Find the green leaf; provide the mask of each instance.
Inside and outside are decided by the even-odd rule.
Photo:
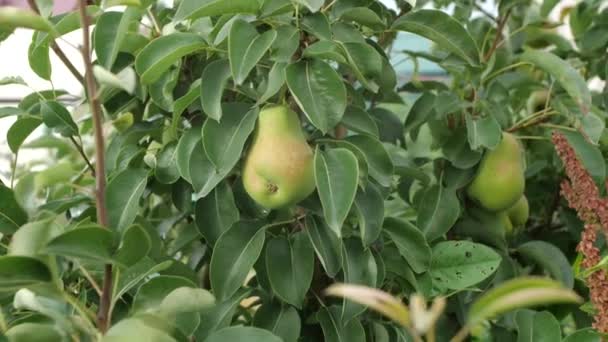
[[[320,60],[315,59],[310,61],[302,61],[289,65],[286,70],[286,80],[289,88],[295,100],[312,124],[324,133],[326,133],[336,125],[341,119],[346,108],[346,91],[342,79],[332,67],[326,63]]]
[[[204,340],[206,342],[215,342],[236,341],[259,342],[282,342],[283,340],[270,332],[259,328],[240,326],[232,326],[234,327],[225,328],[213,333]]]
[[[266,87],[262,95],[261,95],[255,105],[260,105],[264,103],[268,100],[273,96],[278,93],[283,86],[285,82],[285,70],[288,64],[280,62],[276,62],[273,66],[268,74],[268,78],[266,82]]]
[[[420,126],[427,122],[435,114],[434,109],[437,96],[430,92],[426,92],[416,99],[408,114],[405,122],[404,127],[405,132],[410,132],[412,138],[416,138]]]
[[[601,335],[592,328],[585,328],[576,331],[566,337],[562,342],[601,342],[602,340]]]
[[[540,305],[545,305],[563,303],[580,303],[582,300],[577,294],[570,290],[561,287],[560,283],[547,278],[529,277],[520,277],[508,281],[491,290],[486,292],[471,305],[468,316],[467,325],[472,326],[482,321],[493,318],[499,315],[512,310]]]
[[[180,122],[182,113],[201,95],[200,86],[201,88],[201,79],[199,78],[192,83],[189,88],[186,94],[179,98],[174,101],[173,108],[173,112],[171,128],[173,137],[176,137]]]
[[[143,319],[135,318],[127,318],[129,319],[124,319],[111,327],[100,341],[103,342],[123,342],[139,340],[145,341],[164,342],[176,342],[176,340],[160,328],[155,328],[145,323]]]
[[[20,323],[13,326],[9,329],[6,332],[7,341],[16,342],[45,341],[63,341],[63,331],[60,331],[56,325],[41,323],[26,322],[22,323]]]
[[[260,0],[233,0],[229,1],[221,0],[182,0],[175,15],[174,21],[180,21],[186,19],[196,19],[202,17],[208,17],[220,15],[242,13],[247,13],[254,14],[260,9]]]
[[[341,19],[347,21],[353,21],[373,29],[379,30],[385,27],[384,21],[372,10],[366,7],[355,7],[348,9],[341,14]]]
[[[365,336],[365,332],[359,320],[354,319],[352,320],[347,320],[341,317],[340,312],[340,308],[336,306],[332,306],[328,308],[324,307],[316,314],[316,318],[321,325],[323,332],[325,342],[339,342],[343,341],[356,342],[362,342],[366,341]]]
[[[279,62],[286,63],[290,61],[293,55],[296,51],[299,45],[299,37],[300,39],[299,31],[297,28],[291,25],[282,25],[276,28],[277,35],[271,47],[270,55],[272,60]]]
[[[327,226],[323,220],[314,216],[307,216],[305,221],[306,231],[320,262],[327,273],[331,278],[335,277],[342,267],[342,252],[341,239]]]
[[[312,12],[316,12],[320,10],[324,3],[324,0],[295,0],[295,2],[301,4],[305,6]]]
[[[172,184],[176,182],[180,177],[179,170],[177,164],[177,153],[178,151],[176,142],[171,142],[166,145],[163,148],[159,153],[156,160],[155,176],[158,181],[163,184]]]
[[[314,251],[310,241],[304,232],[298,232],[288,239],[281,237],[275,238],[269,241],[266,247],[265,261],[269,280],[274,293],[284,301],[301,309],[312,280],[314,267]]]
[[[276,30],[269,30],[259,35],[254,25],[242,20],[237,20],[232,25],[228,39],[228,52],[231,70],[234,81],[237,85],[241,85],[251,71],[270,47],[277,36]]]
[[[214,308],[212,308],[208,311],[201,314],[201,322],[195,334],[197,341],[202,341],[213,332],[228,326],[232,323],[232,319],[237,308],[240,304],[242,300],[249,296],[251,291],[248,289],[241,289],[228,299],[222,302],[218,302]]]
[[[377,240],[381,233],[384,220],[384,199],[378,188],[373,183],[369,182],[365,185],[365,190],[361,189],[357,191],[354,203],[358,218],[361,238],[365,246],[369,246]]]
[[[34,116],[29,116],[23,115],[16,121],[12,125],[9,129],[7,133],[7,140],[9,147],[13,153],[17,153],[17,152],[27,137],[42,123],[42,119],[38,117]]]
[[[455,19],[441,10],[422,9],[416,11],[410,12],[399,18],[392,24],[392,29],[414,33],[424,37],[436,43],[443,48],[459,56],[472,66],[478,66],[480,62],[479,51],[473,39],[468,31]]]
[[[113,284],[112,289],[112,300],[111,309],[115,306],[117,301],[121,299],[122,296],[133,288],[144,279],[152,274],[162,271],[170,267],[173,262],[169,260],[160,263],[156,263],[149,258],[145,258],[126,269],[114,268]]]
[[[195,199],[205,197],[216,187],[218,183],[222,181],[230,170],[225,170],[224,173],[218,173],[216,169],[207,156],[204,150],[202,142],[198,142],[192,152],[189,163],[190,172],[189,172],[194,190],[197,192]]]
[[[191,312],[199,312],[204,310],[208,310],[214,306],[215,302],[214,296],[208,291],[200,288],[184,287],[178,287],[165,296],[160,305],[160,310],[165,314],[174,315],[178,313]]]
[[[377,93],[379,89],[379,86],[374,79],[379,78],[382,73],[383,63],[381,55],[370,45],[366,43],[351,42],[339,43],[349,64],[358,80],[362,85],[373,93]]]
[[[395,244],[400,254],[408,263],[414,272],[418,273],[422,273],[428,270],[431,264],[431,249],[420,230],[408,221],[391,218],[387,218],[384,223],[384,230]]]
[[[136,89],[137,83],[137,79],[135,72],[131,67],[127,67],[122,70],[117,74],[114,74],[109,71],[98,65],[93,65],[93,73],[97,81],[102,85],[117,89],[123,90],[132,95],[133,95]]]
[[[542,312],[537,312],[525,309],[523,310],[519,310],[515,315],[515,322],[517,326],[518,334],[517,342],[546,342],[561,341],[561,332],[560,325],[556,318],[551,313],[546,311]]]
[[[343,51],[341,47],[338,43],[334,41],[324,40],[320,40],[308,46],[303,52],[303,56],[305,57],[321,59],[329,59],[343,64],[347,64],[347,61],[344,55]]]
[[[230,77],[230,65],[228,60],[223,59],[214,61],[207,65],[203,71],[201,79],[205,81],[201,83],[201,104],[204,111],[207,116],[217,121],[221,119],[222,115],[221,100],[224,89]]]
[[[114,235],[109,229],[94,225],[70,230],[56,237],[47,243],[45,250],[47,253],[80,259],[84,259],[108,263],[112,263],[112,256],[115,245]]]
[[[304,16],[301,20],[301,27],[306,31],[315,36],[320,40],[326,40],[331,41],[332,39],[331,24],[327,16],[323,13],[319,12],[311,15]]]
[[[315,153],[314,165],[315,171],[315,179],[318,193],[323,207],[323,211],[325,219],[330,228],[340,237],[343,223],[350,210],[356,194],[359,175],[359,170],[357,160],[354,154],[348,150],[343,148],[337,148],[324,152],[317,149]]]
[[[344,279],[344,283],[363,285],[371,287],[375,287],[377,278],[378,270],[374,257],[370,249],[365,249],[359,239],[353,237],[344,239],[343,244],[342,260]],[[343,304],[342,319],[346,322],[362,313],[366,307],[346,299]]]
[[[134,265],[148,255],[152,248],[152,241],[148,233],[145,228],[138,224],[134,224],[127,228],[122,237],[122,239],[118,249],[113,257],[116,261],[123,265],[130,266]]]
[[[123,42],[131,24],[137,19],[139,8],[128,7],[124,12],[105,12],[97,19],[93,36],[94,48],[99,64],[107,70],[111,70],[120,48]]]
[[[28,216],[26,212],[24,211],[16,200],[13,190],[1,184],[0,185],[0,234],[5,234],[10,235],[17,231],[19,227],[27,222]]]
[[[142,84],[151,84],[160,78],[163,73],[169,69],[169,67],[185,56],[204,49],[206,46],[204,39],[198,34],[177,32],[169,35],[159,37],[145,46],[137,56],[135,62],[135,68],[140,77]]]
[[[375,122],[370,115],[363,109],[356,106],[348,106],[342,119],[342,124],[349,129],[356,132],[369,135],[373,137],[378,138],[379,134],[378,128]]]
[[[351,135],[344,140],[354,145],[364,154],[369,174],[381,185],[387,187],[391,185],[393,176],[393,163],[388,153],[378,139],[365,135]]]
[[[177,147],[177,154],[176,158],[177,168],[180,176],[186,180],[191,183],[192,182],[190,174],[190,158],[195,148],[200,145],[202,149],[201,140],[201,127],[196,127],[191,128],[184,132],[179,141]]]
[[[41,103],[41,113],[44,124],[50,128],[54,129],[62,135],[68,137],[78,135],[78,128],[67,109],[62,105],[55,101],[47,101]]]
[[[52,69],[49,52],[49,43],[37,44],[37,37],[39,36],[39,32],[35,32],[32,37],[32,42],[28,49],[28,60],[30,67],[38,76],[47,81],[51,79]]]
[[[247,139],[254,129],[258,113],[257,107],[252,109],[249,104],[241,103],[226,103],[222,105],[224,114],[221,121],[207,120],[202,127],[203,146],[206,154],[209,160],[215,167],[220,174],[229,172],[236,164],[241,156],[244,145]]]
[[[186,278],[175,276],[160,275],[151,279],[139,288],[134,298],[131,308],[131,312],[136,313],[150,311],[158,308],[166,297],[176,289],[178,288],[185,287],[196,288],[196,284]]]
[[[139,211],[139,202],[145,189],[147,183],[148,171],[141,169],[126,169],[115,176],[108,184],[106,191],[106,205],[108,216],[108,220],[109,228],[115,230],[122,231],[133,223]]]
[[[35,30],[48,32],[50,31],[54,31],[53,26],[48,20],[30,10],[7,6],[0,7],[0,28],[4,29],[23,28],[27,28]]]
[[[236,206],[232,189],[226,181],[222,181],[218,185],[209,195],[198,200],[194,211],[196,224],[200,233],[207,241],[212,247],[221,235],[230,228],[233,224],[239,220],[239,212]]]
[[[435,185],[426,190],[420,202],[420,206],[418,212],[417,225],[424,234],[429,243],[442,236],[454,225],[460,214],[460,203],[456,194],[455,189],[447,188],[440,185]]]
[[[461,131],[457,132],[448,139],[442,147],[445,158],[455,167],[461,169],[469,169],[478,164],[482,156],[482,150],[472,150],[469,145],[467,132]]]
[[[210,281],[213,292],[219,300],[224,300],[232,296],[243,284],[249,272],[260,255],[265,239],[265,230],[260,222],[252,221],[240,221],[233,224],[231,228],[221,235],[216,244],[211,258],[210,267]]]
[[[518,246],[517,251],[522,257],[535,263],[544,269],[555,279],[562,282],[564,287],[572,289],[574,284],[574,275],[569,261],[560,249],[548,242],[533,240]]]
[[[301,321],[296,309],[288,305],[283,305],[271,302],[269,303],[264,303],[255,313],[253,321],[254,326],[268,330],[279,337],[285,342],[296,342],[300,336],[301,326]]]
[[[531,63],[548,73],[556,80],[577,103],[581,110],[585,115],[591,108],[591,95],[584,78],[567,62],[552,53],[539,50],[526,50],[520,57],[521,61]]]
[[[8,255],[31,256],[40,256],[47,243],[55,237],[61,234],[62,228],[58,225],[52,222],[52,217],[48,219],[30,222],[20,227],[20,228],[12,237],[8,250]]]
[[[501,262],[501,256],[492,249],[484,245],[466,241],[445,241],[437,244],[433,247],[433,254],[430,272],[433,282],[439,287],[457,290],[461,290],[472,286],[482,281],[494,273],[498,268]]]
[[[46,282],[50,282],[52,279],[52,274],[46,265],[37,259],[24,256],[0,256],[0,291],[15,291],[24,287]]]
[[[0,79],[0,86],[9,85],[19,85],[28,86],[26,82],[24,81],[22,77],[18,76],[7,76]]]
[[[499,123],[493,115],[488,115],[481,117],[477,117],[475,118],[471,115],[467,113],[465,117],[469,145],[473,150],[477,150],[481,147],[485,147],[492,149],[497,146],[501,139],[502,135],[502,130]]]

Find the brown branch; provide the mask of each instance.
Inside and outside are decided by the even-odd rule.
[[[93,119],[95,136],[96,170],[96,196],[97,218],[99,224],[104,227],[108,227],[107,214],[105,203],[105,192],[106,188],[105,167],[105,148],[102,123],[102,111],[97,95],[97,91],[92,69],[90,41],[90,19],[86,12],[87,0],[79,0],[79,7],[83,38],[82,56],[85,68],[86,91]],[[105,264],[104,276],[97,320],[98,329],[103,333],[107,332],[111,319],[110,305],[111,301],[112,275],[112,264]]]
[[[79,153],[85,161],[92,174],[93,177],[95,177],[95,169],[90,161],[86,155],[81,144],[79,144],[73,136],[70,136],[70,139]]]
[[[85,84],[83,76],[82,76],[54,40],[50,40],[50,46],[51,48],[62,62],[67,68],[74,77],[84,86]],[[27,0],[29,6],[32,10],[38,14],[41,14],[35,0]]]
[[[497,30],[495,38],[491,47],[488,51],[484,57],[484,62],[487,62],[491,57],[497,48],[499,43],[500,43],[502,36],[502,32],[509,18],[511,12],[510,8],[501,19],[500,17],[497,27],[496,31]]]

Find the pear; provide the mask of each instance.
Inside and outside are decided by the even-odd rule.
[[[529,215],[529,206],[528,201],[525,195],[520,197],[520,199],[509,209],[508,209],[507,213],[510,219],[514,226],[523,226],[527,222]]]
[[[312,193],[315,188],[313,161],[313,152],[306,140],[297,114],[286,106],[273,106],[262,109],[259,115],[255,135],[244,164],[242,177],[245,190],[258,204],[269,209],[275,209],[287,207],[301,201]]]
[[[499,216],[500,221],[502,224],[504,229],[505,235],[509,236],[510,235],[512,234],[514,229],[513,224],[507,212],[502,212],[498,214]]]
[[[519,143],[513,135],[508,133],[503,133],[502,140],[493,150],[486,152],[478,168],[477,173],[466,190],[469,197],[477,202],[484,208],[490,211],[497,212],[507,210],[516,203],[523,194],[525,185],[524,170],[524,160],[521,147]]]

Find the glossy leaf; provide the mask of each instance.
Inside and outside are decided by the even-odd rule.
[[[50,282],[52,278],[51,272],[45,264],[37,259],[24,256],[8,256],[0,256],[0,291],[14,291],[24,287],[46,282]]]
[[[154,277],[140,287],[135,295],[131,309],[134,312],[143,312],[152,310],[158,308],[166,297],[176,289],[183,287],[195,288],[196,284],[187,279],[182,277],[161,275],[162,276]]]
[[[574,282],[574,275],[570,263],[562,251],[553,245],[547,242],[538,240],[532,240],[518,246],[517,251],[521,256],[535,263],[544,269],[556,280],[560,281],[565,288],[573,288]]]
[[[467,241],[447,241],[436,244],[433,248],[433,254],[430,271],[433,282],[442,287],[457,290],[461,290],[474,285],[485,279],[494,273],[498,268],[501,262],[501,256],[487,246]]]
[[[213,333],[205,339],[205,342],[213,342],[236,341],[261,342],[282,342],[283,340],[270,332],[259,328],[239,326],[226,328]]]
[[[262,34],[258,34],[254,26],[243,20],[238,20],[233,23],[228,39],[228,50],[231,72],[234,80],[237,85],[241,85],[248,75],[272,44],[277,35],[276,31],[272,30],[267,31]]]
[[[123,12],[105,12],[97,19],[93,36],[94,48],[99,64],[106,69],[111,70],[129,27],[136,18],[138,14],[138,9],[130,7]]]
[[[384,220],[384,199],[378,188],[373,183],[369,182],[365,185],[365,190],[360,189],[357,191],[354,203],[358,218],[361,235],[362,240],[365,246],[369,246],[377,240],[381,232]]]
[[[356,284],[375,287],[376,285],[378,270],[374,257],[370,249],[364,249],[363,245],[359,239],[355,238],[348,238],[343,241],[342,263],[343,267],[344,282],[350,284]],[[345,300],[343,304],[343,308],[341,317],[344,321],[348,321],[362,313],[365,309],[365,307],[349,300]]]
[[[341,78],[331,66],[324,62],[316,59],[311,61],[302,61],[289,65],[286,70],[286,80],[289,88],[299,106],[313,125],[324,133],[326,133],[340,121],[344,113],[346,106],[346,91]]]
[[[185,56],[200,50],[204,49],[206,45],[204,39],[198,35],[191,33],[174,33],[169,35],[163,36],[152,41],[142,49],[142,50],[137,56],[135,62],[135,68],[140,77],[142,84],[150,84],[158,80],[165,71],[172,65]]]
[[[13,190],[5,186],[0,184],[0,233],[9,235],[14,233],[19,227],[27,222],[28,216],[26,212],[24,211],[16,200]]]
[[[286,302],[299,308],[302,308],[303,301],[312,281],[314,264],[314,251],[312,245],[304,232],[300,232],[293,235],[288,239],[282,238],[276,238],[269,241],[266,247],[265,261],[269,280],[275,294]]]
[[[138,224],[134,224],[127,228],[123,235],[119,246],[113,257],[120,265],[132,266],[147,256],[150,252],[152,248],[152,240],[145,228]]]
[[[491,149],[495,148],[500,142],[502,135],[502,131],[499,123],[492,115],[488,115],[481,117],[474,118],[470,115],[466,115],[465,119],[467,128],[467,133],[469,145],[473,150],[477,150],[481,147],[485,147]]]
[[[444,234],[454,225],[460,214],[460,203],[457,197],[454,189],[446,188],[440,185],[435,185],[427,190],[424,194],[421,200],[417,221],[417,225],[424,234],[427,240],[430,242],[440,237]]]
[[[556,318],[549,312],[545,311],[541,312],[537,312],[529,310],[519,310],[515,315],[515,321],[517,325],[518,335],[518,342],[538,342],[561,341],[561,336],[560,325]]]
[[[41,112],[43,121],[48,128],[53,128],[61,134],[66,137],[78,135],[78,128],[76,125],[67,109],[62,105],[55,101],[46,101],[41,104]]]
[[[145,189],[148,175],[148,171],[141,169],[126,169],[114,177],[108,184],[106,190],[106,204],[108,215],[109,228],[122,231],[132,224],[139,211],[139,202]]]
[[[312,244],[318,258],[322,266],[330,277],[334,277],[340,270],[342,266],[342,249],[341,240],[325,223],[322,219],[313,216],[311,217],[306,217],[306,232]]]
[[[472,66],[478,66],[480,61],[479,51],[474,40],[466,29],[455,19],[444,12],[437,10],[425,9],[421,9],[406,14],[395,21],[392,26],[393,29],[410,32],[424,37],[436,43],[443,48],[459,56]]]
[[[256,312],[253,321],[254,326],[268,330],[279,337],[285,342],[296,342],[300,336],[301,328],[301,321],[296,309],[288,305],[283,305],[276,303],[265,303]]]
[[[387,218],[384,224],[384,230],[390,238],[395,244],[401,255],[408,263],[414,272],[419,273],[427,272],[431,264],[431,249],[420,230],[407,221],[393,218]]]
[[[53,25],[46,19],[29,10],[8,6],[0,7],[0,28],[5,28],[9,29],[16,28],[27,28],[46,32],[53,31]]]
[[[379,140],[366,135],[353,135],[344,139],[348,142],[354,145],[364,154],[369,174],[382,186],[388,186],[392,183],[393,165],[391,158]]]
[[[341,19],[353,21],[365,26],[369,27],[373,29],[381,29],[386,25],[383,21],[375,12],[368,8],[364,7],[353,7],[341,13]]]
[[[108,229],[97,226],[90,226],[70,230],[56,237],[47,243],[45,250],[47,253],[80,259],[85,259],[108,263],[112,261],[112,255],[114,250],[115,244],[113,233]]]
[[[207,156],[204,150],[202,142],[198,142],[192,151],[189,162],[189,173],[191,177],[191,181],[196,194],[196,199],[205,197],[216,187],[218,183],[222,181],[230,170],[226,170],[222,173],[218,173],[216,169]]]
[[[155,176],[158,181],[164,184],[171,184],[177,181],[180,176],[179,171],[177,165],[177,142],[171,142],[163,147],[157,156],[157,159],[155,171]]]
[[[222,106],[224,114],[221,121],[207,120],[203,126],[202,130],[203,144],[205,152],[209,160],[215,167],[218,173],[223,174],[229,172],[236,164],[240,158],[246,140],[254,130],[258,112],[257,108],[250,109],[249,105],[242,103],[226,103]]]
[[[350,42],[340,43],[344,55],[357,78],[362,85],[372,92],[376,93],[379,89],[379,86],[374,79],[379,77],[382,73],[383,63],[382,58],[378,52],[370,45],[366,43]]]
[[[591,107],[591,95],[584,79],[570,64],[552,53],[539,50],[527,50],[519,57],[522,61],[531,63],[540,68],[552,76],[568,93],[577,103],[583,113],[587,113]]]
[[[364,110],[358,107],[354,106],[350,106],[346,108],[345,114],[342,119],[342,124],[349,129],[356,132],[373,136],[374,137],[379,137],[378,127],[372,117]]]
[[[265,239],[265,231],[260,222],[252,221],[240,221],[233,224],[232,227],[222,234],[216,243],[211,259],[210,268],[210,275],[211,285],[213,292],[219,300],[224,300],[232,296],[243,284],[249,272],[260,255]]]
[[[178,21],[186,19],[194,19],[202,17],[208,17],[226,14],[245,13],[256,13],[260,7],[260,2],[256,0],[233,0],[229,1],[221,0],[183,0],[180,4],[175,15],[174,21]]]
[[[342,318],[341,319],[339,307],[333,306],[328,308],[324,307],[316,314],[316,318],[319,322],[323,330],[324,341],[331,342],[349,341],[356,342],[365,342],[365,332],[359,320],[354,319],[349,321]]]
[[[190,175],[190,158],[194,150],[197,146],[197,144],[200,145],[201,140],[200,127],[194,127],[184,132],[179,141],[176,148],[176,158],[177,168],[180,176],[189,182],[192,182]]]
[[[221,59],[221,60],[214,61],[207,65],[204,70],[201,77],[201,104],[204,111],[209,117],[217,121],[221,120],[222,114],[221,100],[224,88],[226,85],[230,77],[230,65],[228,60]]]
[[[195,221],[199,231],[204,238],[213,246],[220,236],[239,220],[239,212],[236,206],[232,189],[227,182],[223,181],[207,196],[198,200],[194,211],[195,215]]]
[[[42,122],[41,118],[34,116],[23,116],[16,120],[9,129],[7,133],[7,140],[9,147],[13,153],[17,153],[17,152],[25,140]]]
[[[314,162],[316,187],[323,207],[323,211],[325,219],[330,228],[339,236],[341,237],[342,225],[348,214],[356,194],[359,172],[357,160],[353,153],[343,148],[338,148],[323,152],[317,149]]]

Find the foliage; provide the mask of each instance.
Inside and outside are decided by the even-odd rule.
[[[69,59],[61,58],[86,91],[75,105],[65,103],[66,92],[58,88],[31,92],[15,107],[0,108],[0,117],[16,117],[6,137],[16,165],[20,149],[47,149],[53,157],[42,165],[17,167],[8,183],[0,185],[0,341],[134,341],[442,341],[472,338],[478,341],[550,340],[599,341],[602,326],[592,326],[598,297],[589,296],[587,280],[605,272],[605,238],[596,241],[596,265],[583,263],[577,249],[584,225],[559,194],[564,171],[550,138],[553,131],[562,133],[573,152],[570,162],[583,168],[604,196],[608,87],[590,90],[589,83],[608,77],[608,10],[597,0],[585,0],[564,11],[558,23],[548,18],[557,1],[498,1],[496,16],[481,9],[482,1],[397,1],[397,11],[376,0],[180,0],[172,8],[151,0],[80,1],[80,10],[56,16],[49,13],[53,1],[33,1],[35,12],[0,6],[0,40],[20,27],[34,31],[27,58],[33,71],[43,79],[51,79],[49,53],[63,54],[54,41],[84,26],[84,60],[87,74],[80,74]],[[311,151],[316,191],[298,204],[270,211],[255,202],[243,185],[242,170],[254,139],[259,112],[277,104],[295,111]],[[525,161],[525,194],[531,209],[526,224],[513,226],[505,212],[491,212],[466,193],[485,157],[501,143],[504,131],[514,133]],[[431,41],[432,51],[415,51],[396,45],[397,37],[415,34]],[[448,76],[438,80],[425,78],[418,72],[421,60],[437,64]],[[0,84],[28,85],[19,75],[5,75]],[[265,145],[269,156],[281,154],[280,142]],[[553,28],[568,28],[575,36],[569,41]],[[402,75],[403,60],[415,66],[412,75]],[[500,165],[483,174],[501,177]],[[42,129],[44,133],[33,141],[27,137]]]

